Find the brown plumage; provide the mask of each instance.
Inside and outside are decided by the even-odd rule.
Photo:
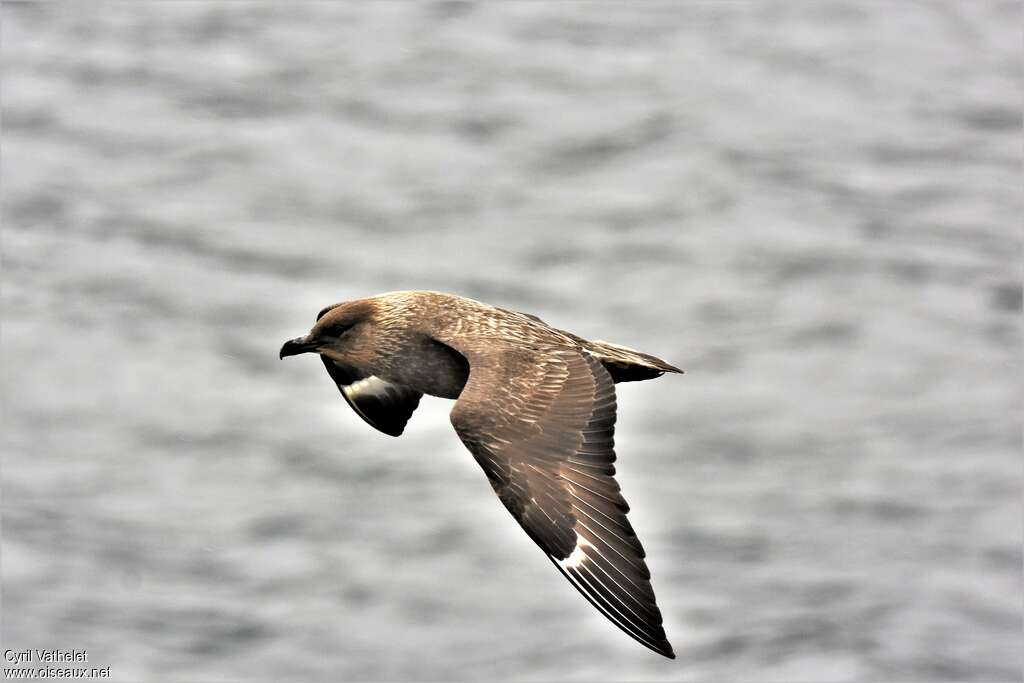
[[[576,588],[613,623],[643,645],[667,657],[675,658],[664,632],[641,545],[626,516],[629,509],[615,480],[613,437],[616,414],[615,383],[653,378],[679,369],[655,357],[607,342],[591,341],[551,327],[534,316],[443,293],[410,290],[328,306],[320,312],[310,335],[285,342],[280,357],[316,351],[346,400],[365,421],[386,434],[399,436],[423,394],[458,399],[450,415],[456,432],[483,469],[500,500],[529,535]]]

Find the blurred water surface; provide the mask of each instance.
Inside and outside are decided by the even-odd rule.
[[[596,680],[970,680],[1019,679],[1021,624],[1021,5],[1017,3],[289,3],[3,4],[3,647],[81,647],[118,680]],[[623,636],[572,591],[503,510],[447,422],[448,401],[426,400],[399,441],[362,425],[312,357],[278,363],[280,342],[305,331],[325,303],[411,287],[449,291],[534,313],[574,333],[636,346],[687,368],[688,375],[619,386],[619,473],[679,660],[661,660]]]

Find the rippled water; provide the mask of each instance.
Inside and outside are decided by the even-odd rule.
[[[3,4],[3,647],[81,647],[119,680],[448,679],[1019,680],[1021,625],[1021,7],[1019,3],[733,3],[277,4],[164,2],[141,5]],[[689,374],[619,387],[620,478],[679,660],[662,660],[624,637],[573,592],[508,516],[447,423],[448,401],[426,400],[398,441],[362,425],[313,358],[277,361],[279,343],[305,331],[323,304],[406,287],[445,290],[537,314],[565,330],[639,347],[686,368]]]

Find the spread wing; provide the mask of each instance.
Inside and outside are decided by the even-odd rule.
[[[470,354],[470,377],[450,417],[458,435],[484,470],[497,495],[516,520],[574,586],[616,626],[647,647],[667,657],[675,658],[664,632],[641,545],[627,519],[628,507],[615,480],[613,440],[616,405],[613,380],[598,360],[570,349],[550,349],[532,353],[510,352],[497,357],[493,353]]]
[[[365,375],[350,367],[336,362],[328,357],[320,355],[328,373],[338,387],[346,401],[363,420],[383,433],[396,437],[401,435],[410,417],[417,407],[421,397],[421,393],[405,386],[388,382],[373,375]]]

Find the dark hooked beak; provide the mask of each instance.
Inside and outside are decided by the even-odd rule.
[[[291,356],[314,351],[321,345],[318,341],[312,341],[307,337],[300,337],[285,342],[280,351],[279,356],[280,360],[287,356]]]

